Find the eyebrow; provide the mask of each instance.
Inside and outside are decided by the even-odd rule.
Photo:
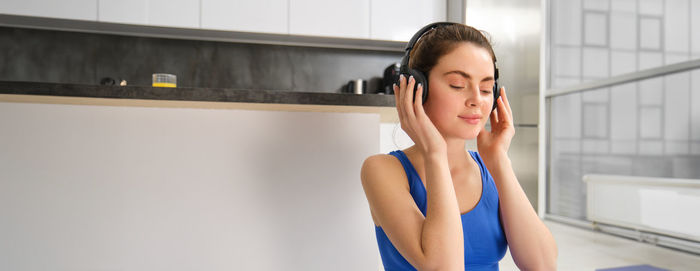
[[[454,74],[458,74],[465,78],[470,79],[471,77],[470,75],[462,71],[456,70],[452,71],[449,71],[443,74],[443,75]],[[481,80],[481,82],[490,81],[494,81],[494,79],[492,76],[488,76]]]

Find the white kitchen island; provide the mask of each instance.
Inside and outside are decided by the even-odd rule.
[[[360,167],[365,157],[378,152],[380,120],[396,118],[392,107],[335,106],[119,99],[0,94],[0,244],[0,270],[375,270],[381,267],[372,222],[359,178]]]

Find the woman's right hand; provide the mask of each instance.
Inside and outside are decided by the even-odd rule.
[[[420,83],[415,94],[415,102],[413,90],[416,82],[412,75],[408,79],[401,73],[399,80],[399,85],[394,84],[393,88],[395,95],[397,109],[401,127],[409,136],[417,146],[425,155],[432,154],[446,154],[446,143],[443,137],[424,111],[422,97],[423,87]]]

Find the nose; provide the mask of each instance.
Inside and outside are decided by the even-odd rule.
[[[468,107],[479,107],[480,101],[480,90],[478,86],[473,86],[468,89],[468,91],[465,91],[465,105]]]

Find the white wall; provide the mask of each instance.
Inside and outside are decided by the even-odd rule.
[[[380,265],[372,221],[359,178],[360,165],[366,156],[376,153],[378,149],[379,119],[377,114],[292,112],[71,105],[0,103],[0,270],[371,270]]]
[[[392,151],[401,149],[402,150],[413,145],[413,143],[409,136],[401,129],[399,122],[395,123],[392,122],[388,123],[381,123],[380,128],[380,153],[387,154]]]

